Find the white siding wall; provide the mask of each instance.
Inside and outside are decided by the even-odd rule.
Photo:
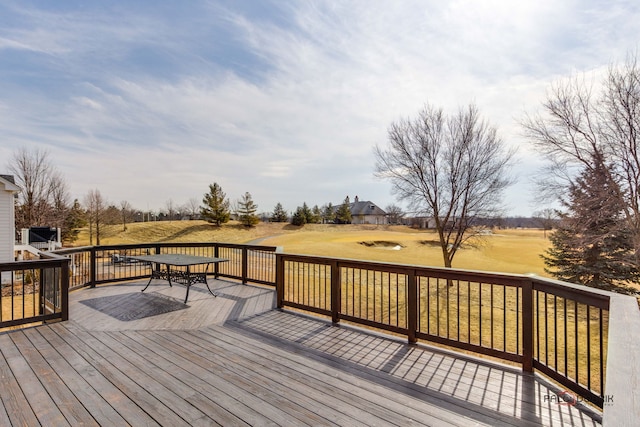
[[[14,216],[14,196],[12,192],[6,191],[0,182],[0,262],[9,262],[14,260],[15,223]]]

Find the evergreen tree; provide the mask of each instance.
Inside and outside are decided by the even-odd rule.
[[[550,235],[552,247],[542,256],[546,265],[545,271],[562,280],[598,288],[628,292],[626,283],[640,278],[639,273],[633,261],[633,247],[632,232],[627,226],[623,215],[624,207],[619,196],[620,189],[609,168],[600,158],[596,157],[593,162],[593,167],[585,169],[569,189],[568,200],[564,203],[569,212],[562,215],[558,229]]]
[[[313,223],[313,215],[311,210],[306,203],[307,202],[304,202],[302,208],[302,213],[305,219],[305,223]]]
[[[252,227],[259,223],[259,218],[256,214],[257,209],[257,205],[253,201],[251,196],[249,192],[246,192],[238,203],[238,208],[237,213],[239,221],[243,224],[248,227]]]
[[[316,204],[311,210],[311,214],[309,219],[308,220],[309,223],[313,223],[316,224],[321,222],[322,220],[322,213],[320,209]]]
[[[230,204],[225,194],[217,183],[209,185],[209,193],[204,194],[203,205],[201,212],[202,217],[211,223],[213,223],[218,226],[229,221],[230,217],[230,213],[229,208]]]
[[[333,203],[329,203],[323,207],[322,214],[322,219],[324,223],[332,223],[335,221],[336,213],[334,207],[332,204]]]
[[[271,221],[274,222],[285,222],[288,220],[288,216],[286,212],[283,208],[281,204],[281,203],[278,202],[275,207],[273,213],[271,217]]]
[[[306,221],[306,216],[302,207],[298,206],[296,210],[292,216],[291,221],[291,225],[301,226],[305,224],[306,224],[307,220]]]
[[[341,224],[348,224],[352,222],[352,217],[350,207],[350,200],[348,196],[347,196],[341,206],[337,209],[336,213],[335,222]]]
[[[75,199],[64,221],[64,226],[62,227],[61,238],[64,242],[72,243],[76,241],[80,230],[79,229],[86,226],[88,222],[86,218],[86,215],[84,210],[77,199]]]
[[[314,216],[311,210],[305,202],[304,202],[302,207],[297,207],[292,217],[291,222],[294,225],[303,225],[309,223],[314,223]]]

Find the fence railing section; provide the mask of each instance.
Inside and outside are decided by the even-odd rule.
[[[226,258],[228,262],[217,264],[211,275],[276,286],[278,307],[288,306],[328,316],[336,323],[343,320],[407,336],[410,343],[422,339],[518,363],[527,371],[538,370],[588,400],[602,407],[605,390],[611,293],[532,276],[502,274],[382,263],[277,253],[276,247],[217,243],[167,243],[84,247],[55,251],[57,259],[0,264],[2,283],[0,327],[68,317],[68,290],[97,284],[150,277],[151,266],[131,258],[137,255],[176,253]]]
[[[460,270],[421,267],[297,255],[279,254],[277,258],[278,276],[276,281],[278,304],[330,316],[335,323],[344,320],[404,335],[412,342],[422,339],[518,363],[528,372],[537,369],[597,405],[603,406],[608,324],[609,296],[604,292],[530,276],[499,274]]]
[[[534,279],[533,284],[533,308],[534,346],[533,367],[577,393],[602,406],[604,393],[605,371],[608,341],[610,297],[574,286],[548,280]]]
[[[0,264],[0,329],[3,328],[56,319],[68,320],[68,294],[69,272],[69,260],[61,257],[56,258],[28,261],[24,261]]]
[[[213,275],[241,280],[244,284],[248,282],[274,285],[275,281],[275,259],[276,247],[218,243],[163,243],[156,244],[109,245],[75,248],[55,251],[55,253],[70,258],[70,289],[105,283],[137,279],[149,277],[151,273],[151,266],[147,263],[139,262],[132,257],[139,255],[177,253],[202,256],[227,258],[228,262],[216,264],[213,271],[208,272]],[[195,267],[195,271],[204,271],[206,266]]]

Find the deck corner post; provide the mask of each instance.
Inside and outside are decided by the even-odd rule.
[[[95,288],[96,284],[97,259],[96,254],[96,247],[92,246],[90,250],[90,288]]]
[[[219,244],[215,242],[213,248],[214,252],[213,256],[216,258],[219,258]],[[219,277],[219,263],[215,263],[214,266],[214,276],[217,280]]]
[[[61,290],[61,320],[65,321],[69,319],[69,300],[70,262],[70,258],[66,258],[62,260],[61,273],[61,284],[60,282]]]
[[[338,324],[340,320],[341,304],[341,282],[340,265],[336,260],[330,263],[331,269],[331,306],[332,324]]]
[[[418,284],[417,275],[415,274],[415,270],[410,270],[407,274],[407,326],[408,342],[414,345],[417,341],[418,319]]]
[[[522,320],[523,358],[522,367],[525,372],[533,372],[534,356],[534,324],[533,320],[535,314],[533,304],[534,297],[533,280],[531,279],[526,279],[522,285]]]
[[[247,284],[248,280],[248,247],[245,245],[243,245],[242,250],[242,267],[241,265],[242,271],[241,273],[242,277],[242,282],[243,284]]]

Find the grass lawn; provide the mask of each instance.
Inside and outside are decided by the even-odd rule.
[[[264,245],[282,246],[287,253],[293,253],[389,262],[430,266],[443,266],[442,254],[435,232],[426,230],[415,230],[405,227],[373,227],[353,226],[349,229],[338,228],[343,226],[331,226],[338,229],[303,229],[296,233],[288,233],[263,240]],[[545,276],[544,265],[540,255],[550,245],[541,230],[499,230],[496,234],[484,236],[475,248],[467,247],[460,249],[453,261],[453,267],[467,269],[526,274],[530,273]]]
[[[432,230],[417,230],[402,226],[344,225],[327,225],[311,224],[299,227],[284,223],[261,223],[252,228],[247,228],[236,222],[231,222],[218,227],[203,221],[163,221],[127,224],[126,232],[121,225],[105,226],[102,232],[101,245],[116,244],[162,242],[205,242],[246,243],[252,242],[270,246],[281,246],[285,252],[290,253],[430,266],[443,266],[442,255],[437,240],[437,236]],[[497,230],[493,235],[483,236],[476,247],[463,247],[454,258],[453,267],[467,269],[548,276],[544,271],[544,265],[540,256],[549,245],[549,239],[544,237],[542,230],[523,229],[519,230]],[[89,245],[89,235],[86,229],[81,231],[76,246]]]

